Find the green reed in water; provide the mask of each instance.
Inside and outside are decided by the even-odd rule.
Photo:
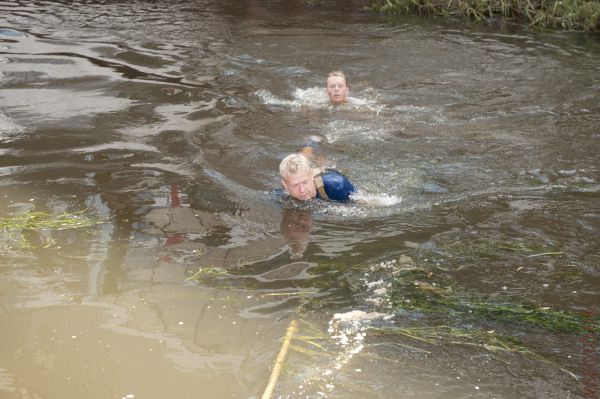
[[[408,256],[402,255],[399,260],[386,261],[363,270],[361,274],[367,277],[363,281],[369,293],[366,297],[379,291],[385,293],[385,300],[377,301],[387,312],[393,311],[401,322],[394,326],[381,327],[371,326],[369,330],[376,334],[392,335],[401,338],[408,338],[424,345],[458,345],[482,349],[497,359],[516,354],[549,364],[576,378],[574,374],[560,366],[557,362],[535,351],[517,337],[532,329],[538,332],[560,334],[576,334],[580,336],[600,335],[600,318],[595,315],[585,315],[574,312],[558,310],[531,304],[522,299],[499,296],[476,296],[464,294],[454,288],[455,282],[449,272],[435,267],[419,266]],[[427,349],[400,344],[408,348],[423,351]],[[421,314],[419,318],[405,317],[411,313]]]
[[[76,228],[90,227],[105,222],[97,218],[94,218],[84,214],[84,211],[69,213],[65,212],[60,214],[53,214],[44,212],[28,211],[16,216],[0,218],[0,229],[9,230],[60,230]]]
[[[514,299],[489,297],[490,298],[472,298],[460,295],[454,292],[451,280],[421,269],[416,269],[403,272],[397,276],[392,284],[390,299],[392,306],[397,312],[408,310],[443,316],[459,322],[480,322],[509,323],[513,326],[517,325],[541,328],[547,331],[560,332],[592,333],[600,334],[600,318],[587,319],[582,315],[575,313],[538,306]]]
[[[431,345],[459,345],[479,348],[484,349],[493,356],[501,359],[501,355],[517,354],[523,356],[552,365],[576,379],[579,379],[575,374],[561,367],[555,362],[545,357],[540,355],[528,348],[518,339],[497,333],[493,330],[483,330],[475,328],[460,328],[449,326],[426,326],[422,327],[376,328],[369,328],[370,332],[377,335],[389,335],[400,336]]]
[[[563,253],[554,249],[520,242],[508,242],[496,241],[485,239],[475,239],[469,240],[464,238],[453,242],[441,245],[441,247],[451,252],[457,256],[470,258],[482,258],[503,256],[507,253],[528,253],[530,257],[537,256],[541,254],[548,255],[558,255]]]
[[[592,0],[443,0],[374,0],[371,7],[373,11],[389,15],[408,14],[412,13],[447,16],[463,16],[478,21],[482,21],[492,17],[503,17],[508,19],[526,23],[530,26],[592,32],[600,32],[600,2]]]
[[[106,222],[103,220],[86,214],[86,210],[75,212],[66,212],[55,214],[31,210],[15,216],[4,217],[0,218],[0,230],[7,232],[10,240],[18,243],[19,247],[24,248],[32,248],[31,243],[23,235],[28,232],[56,230],[60,230],[91,227]],[[44,248],[53,245],[55,241],[51,238],[47,238]]]

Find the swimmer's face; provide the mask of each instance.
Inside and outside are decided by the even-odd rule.
[[[327,94],[332,104],[339,104],[346,103],[349,90],[345,78],[341,76],[331,76],[327,78],[326,88]]]
[[[294,198],[301,201],[309,200],[315,197],[317,191],[310,168],[297,171],[299,172],[295,174],[289,175],[281,179],[281,182],[286,191]]]

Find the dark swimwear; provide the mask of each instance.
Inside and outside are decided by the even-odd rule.
[[[350,195],[356,192],[355,188],[348,178],[335,170],[327,170],[326,172],[320,175],[323,182],[323,187],[328,198],[324,198],[317,189],[317,198],[334,201],[346,201],[350,200]]]
[[[335,170],[328,170],[322,174],[317,176],[315,179],[319,176],[322,178],[323,184],[322,189],[324,189],[328,198],[324,198],[319,192],[318,183],[315,180],[315,185],[317,186],[317,193],[316,198],[328,201],[336,201],[345,202],[350,200],[350,195],[356,192],[355,188],[348,178]],[[291,198],[287,192],[282,188],[277,188],[272,193],[276,199]]]

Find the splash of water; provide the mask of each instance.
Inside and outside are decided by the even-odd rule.
[[[281,98],[277,96],[265,89],[259,89],[254,93],[261,101],[264,105],[271,105],[291,108],[293,110],[297,110],[305,108],[333,110],[334,106],[330,102],[323,88],[319,87],[312,87],[306,89],[296,88],[292,94],[292,100]],[[347,103],[334,107],[343,111],[375,112],[378,115],[386,106],[378,103],[376,99],[349,97]]]
[[[365,193],[361,192],[356,192],[358,193],[352,195],[351,199],[361,204],[372,206],[380,206],[384,207],[396,205],[402,203],[403,199],[395,195],[391,195],[386,193],[376,194]]]
[[[318,397],[327,398],[329,394],[335,390],[335,376],[358,354],[364,349],[368,328],[375,324],[394,324],[394,315],[389,290],[393,281],[402,271],[414,269],[415,265],[412,259],[406,256],[401,256],[398,260],[394,259],[372,264],[359,279],[362,288],[360,297],[362,310],[355,309],[347,312],[334,314],[328,324],[328,332],[330,340],[338,348],[338,352],[330,362],[324,367],[315,368],[315,373],[304,379],[297,391],[301,394],[305,394],[311,390],[317,389]]]
[[[15,122],[4,114],[0,114],[0,142],[9,142],[13,141],[16,137],[20,136],[25,131],[25,127]]]

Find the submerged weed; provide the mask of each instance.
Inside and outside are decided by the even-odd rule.
[[[592,333],[600,334],[600,319],[590,321],[576,313],[552,309],[505,298],[473,298],[462,296],[451,288],[452,284],[451,279],[420,270],[402,273],[394,281],[390,290],[390,298],[394,312],[400,312],[408,310],[448,317],[465,322],[508,323],[515,325],[537,327],[547,331],[560,332]]]
[[[57,214],[35,211],[32,210],[16,216],[4,217],[0,218],[0,229],[7,233],[6,237],[11,244],[22,250],[31,249],[37,247],[47,248],[56,245],[55,239],[47,234],[40,234],[34,239],[31,237],[37,233],[43,233],[60,230],[89,228],[106,222],[105,220],[88,214],[86,210],[75,212],[65,212]],[[33,241],[38,242],[36,246]]]
[[[483,330],[475,328],[462,328],[445,325],[441,326],[409,327],[387,328],[371,328],[370,332],[374,334],[400,336],[431,345],[448,345],[446,344],[477,347],[485,350],[493,356],[498,357],[503,354],[517,354],[523,356],[552,365],[576,379],[579,379],[575,374],[561,367],[553,361],[533,351],[525,346],[521,341],[516,338],[496,333],[494,330]]]
[[[531,244],[527,244],[520,242],[508,242],[479,239],[468,240],[463,239],[443,245],[443,248],[458,256],[469,258],[484,258],[501,256],[507,253],[526,254],[531,254],[527,256],[539,256],[539,253],[555,255],[563,253],[542,246]]]
[[[366,304],[370,303],[368,295],[376,294],[385,285],[385,300],[376,302],[385,305],[385,309],[394,314],[396,321],[404,320],[404,322],[382,327],[370,326],[369,331],[378,334],[388,334],[409,339],[419,344],[408,345],[400,340],[400,346],[415,350],[427,352],[428,347],[422,345],[459,345],[483,349],[500,361],[504,361],[508,355],[515,354],[549,364],[578,379],[575,375],[562,367],[550,358],[544,356],[529,348],[518,338],[529,328],[541,329],[545,332],[564,334],[579,334],[583,336],[600,335],[600,317],[593,315],[585,315],[533,305],[516,299],[489,297],[473,297],[462,294],[454,287],[454,281],[448,273],[441,273],[423,269],[405,258],[399,261],[385,261],[365,269],[364,289],[367,293]],[[415,325],[418,319],[428,325]]]
[[[362,288],[359,296],[364,296],[364,302],[378,311],[404,315],[408,312],[422,314],[437,319],[452,320],[457,323],[501,324],[524,328],[538,328],[549,332],[572,333],[585,333],[600,334],[600,317],[589,319],[578,313],[554,309],[529,302],[523,299],[511,298],[504,296],[476,296],[464,294],[455,288],[455,282],[449,272],[428,270],[407,261],[405,256],[398,261],[385,261],[376,266],[371,266],[365,269],[364,276],[360,278]]]
[[[86,215],[85,210],[77,212],[54,214],[44,212],[28,211],[17,216],[0,218],[0,229],[9,230],[59,230],[90,227],[104,222],[103,220]]]
[[[203,276],[213,276],[226,275],[227,271],[223,268],[211,266],[207,266],[203,267],[199,267],[198,271],[193,274],[193,275],[186,278],[186,281],[200,281]]]

